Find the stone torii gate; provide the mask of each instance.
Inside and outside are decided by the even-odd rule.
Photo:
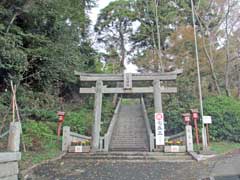
[[[154,93],[154,101],[155,113],[162,113],[162,93],[177,93],[177,87],[167,87],[161,86],[161,81],[172,81],[176,80],[178,75],[182,74],[182,70],[177,70],[172,72],[157,73],[133,74],[129,73],[121,74],[101,74],[83,73],[75,72],[75,75],[79,76],[81,82],[96,82],[96,87],[86,88],[80,88],[80,94],[95,94],[94,117],[92,132],[92,150],[97,152],[100,148],[99,144],[100,140],[101,119],[102,105],[102,98],[103,94],[139,94]],[[133,87],[132,81],[152,81],[153,86],[145,87]],[[103,84],[107,81],[116,82],[124,82],[124,87],[119,87],[109,88]]]

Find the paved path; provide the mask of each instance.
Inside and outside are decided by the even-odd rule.
[[[231,154],[220,157],[216,160],[212,162],[212,166],[210,175],[213,177],[215,177],[216,180],[240,180],[240,154],[238,153],[234,154]]]
[[[162,162],[147,162],[112,161],[108,161],[74,160],[62,160],[46,164],[35,169],[28,179],[41,180],[39,179],[52,180],[116,180],[176,180],[193,180],[200,179],[209,175],[208,167],[209,166],[203,163],[191,162],[180,162],[176,163]]]
[[[231,154],[212,159],[198,163],[194,161],[192,162],[171,162],[133,161],[109,161],[69,159],[63,159],[53,162],[48,163],[34,169],[28,176],[27,180],[98,180],[240,180],[240,154],[238,153],[236,154]],[[209,177],[215,177],[213,178],[207,178]]]

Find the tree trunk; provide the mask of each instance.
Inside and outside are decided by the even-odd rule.
[[[10,22],[7,27],[6,32],[7,34],[9,32],[10,28],[15,20],[18,14],[19,13],[15,12]]]
[[[239,66],[238,77],[238,99],[240,99],[240,68]]]
[[[158,46],[158,52],[157,50],[158,54],[159,62],[159,67],[158,69],[162,72],[164,72],[164,69],[162,59],[161,44],[161,40],[160,29],[158,17],[158,2],[157,0],[153,1],[155,2],[155,19],[157,28],[157,32]]]
[[[212,51],[211,47],[210,48],[210,52],[211,56],[210,56],[206,47],[206,44],[204,38],[203,39],[203,43],[204,51],[208,61],[209,66],[211,71],[211,75],[214,83],[214,85],[217,91],[218,95],[221,95],[221,91],[218,83],[216,74],[214,68],[212,53]],[[210,41],[210,46],[211,46],[211,39]]]
[[[124,69],[125,54],[126,54],[125,43],[124,36],[122,30],[122,24],[120,24],[119,34],[120,36],[120,57],[121,55],[120,60],[121,65]]]
[[[210,33],[209,40],[209,52],[206,46],[206,44],[204,36],[205,32],[204,31],[203,26],[198,16],[196,16],[198,23],[199,21],[200,26],[200,30],[202,34],[203,38],[202,39],[204,52],[207,58],[211,73],[211,74],[215,88],[216,88],[218,95],[221,95],[221,91],[219,85],[217,77],[215,72],[213,60],[212,43],[212,37]],[[208,28],[209,26],[209,24],[208,24],[204,26],[208,29],[205,31],[210,32]]]
[[[228,4],[227,11],[225,19],[225,27],[226,43],[226,48],[225,46],[226,52],[226,57],[225,74],[225,89],[227,96],[231,96],[230,85],[230,76],[229,78],[230,70],[230,58],[229,45],[229,41],[228,24],[228,17],[230,10],[230,4],[229,0],[227,0]]]

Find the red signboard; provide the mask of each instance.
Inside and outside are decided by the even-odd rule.
[[[155,113],[155,120],[162,121],[160,120],[164,120],[164,114],[162,113]]]

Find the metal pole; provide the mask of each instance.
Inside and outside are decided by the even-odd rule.
[[[205,127],[203,121],[203,105],[202,98],[201,81],[200,71],[199,60],[198,49],[197,40],[196,27],[195,22],[195,18],[194,7],[193,0],[191,0],[192,14],[193,27],[194,31],[195,48],[196,59],[197,67],[198,83],[199,94],[200,110],[200,114],[202,122],[202,131],[205,132]],[[207,149],[206,144],[206,140],[205,133],[201,133],[203,134],[202,137],[203,150],[206,150]]]

